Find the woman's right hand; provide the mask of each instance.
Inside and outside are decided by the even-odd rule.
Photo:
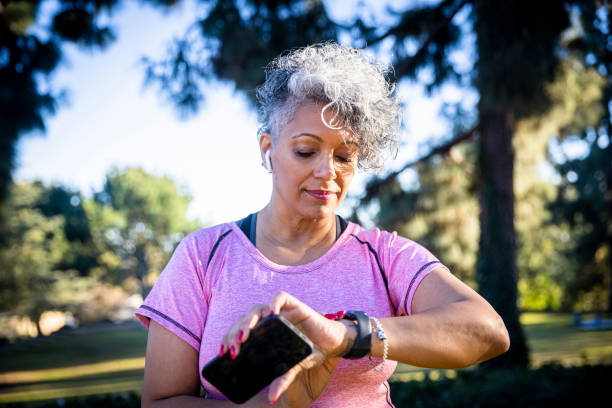
[[[228,352],[234,356],[240,353],[240,344],[247,340],[251,330],[260,320],[272,313],[280,314],[294,325],[314,343],[313,352],[310,356],[283,375],[272,382],[269,389],[268,398],[271,403],[277,400],[281,401],[288,406],[307,406],[319,396],[325,388],[331,375],[348,343],[349,324],[330,320],[286,292],[280,292],[272,298],[268,305],[261,304],[252,307],[247,314],[243,315],[234,322],[222,340],[221,354]]]

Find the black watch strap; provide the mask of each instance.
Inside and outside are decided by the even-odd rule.
[[[351,320],[356,322],[357,336],[351,348],[347,354],[343,356],[343,358],[352,359],[358,359],[363,357],[370,353],[371,349],[371,329],[370,318],[365,312],[359,311],[348,311],[344,314],[343,319]]]

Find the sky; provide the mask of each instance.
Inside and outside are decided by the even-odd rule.
[[[46,119],[46,133],[37,132],[21,138],[17,150],[17,166],[14,175],[17,181],[41,180],[47,183],[57,183],[79,190],[86,196],[101,188],[106,173],[113,167],[137,166],[152,174],[168,176],[188,191],[193,198],[188,215],[208,225],[235,220],[260,209],[268,202],[271,191],[271,177],[262,167],[256,135],[259,126],[255,112],[240,93],[235,92],[231,84],[211,83],[205,90],[206,102],[198,114],[182,122],[176,111],[153,86],[144,87],[144,67],[138,62],[142,56],[158,58],[163,56],[173,37],[181,36],[185,29],[200,14],[194,1],[187,1],[166,13],[131,0],[127,0],[110,18],[118,40],[104,51],[84,51],[74,46],[65,46],[65,62],[54,72],[49,84],[55,92],[65,91],[66,95],[56,114]],[[401,137],[403,145],[396,160],[387,167],[391,170],[422,153],[422,143],[434,136],[443,136],[447,126],[437,117],[443,99],[427,97],[420,87],[402,83],[398,94],[406,106]],[[357,174],[348,196],[359,196],[368,174]],[[467,96],[448,87],[442,94],[445,101],[457,101]],[[347,1],[333,3],[332,13],[342,14]],[[348,214],[350,199],[338,212]],[[411,182],[411,172],[404,174],[404,182]]]

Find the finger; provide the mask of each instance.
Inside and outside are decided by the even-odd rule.
[[[292,309],[296,306],[294,300],[298,300],[286,292],[280,290],[273,298],[270,303],[270,313],[279,314],[283,309],[288,310]]]
[[[244,325],[238,335],[239,343],[243,343],[249,338],[251,330],[262,320],[269,315],[269,309],[268,305],[258,305],[258,307],[252,311],[253,313],[245,317],[244,322],[243,320]]]
[[[235,358],[240,353],[241,345],[248,337],[251,329],[267,314],[268,305],[259,304],[252,307],[248,312],[239,319],[236,322],[228,333],[230,357]]]
[[[281,291],[274,296],[270,303],[270,313],[280,314],[287,318],[292,324],[298,324],[303,320],[313,315],[319,316],[319,314],[305,304],[286,292]]]
[[[289,294],[281,291],[273,297],[270,303],[270,308],[271,312],[278,313],[287,319],[320,348],[325,356],[332,356],[342,344],[346,330],[343,323],[328,319],[305,304]],[[336,312],[335,316],[341,315]]]
[[[236,358],[237,352],[237,343],[236,339],[238,335],[239,331],[239,327],[241,327],[244,316],[239,316],[234,322],[227,331],[222,340],[221,345],[220,353],[221,355],[229,352],[232,359]]]
[[[275,379],[270,385],[268,396],[269,402],[272,404],[276,402],[280,397],[289,387],[293,382],[301,370],[298,364],[281,376]]]

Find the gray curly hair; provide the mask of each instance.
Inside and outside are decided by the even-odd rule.
[[[331,129],[339,129],[345,127],[355,135],[359,146],[358,165],[361,169],[382,169],[385,152],[396,153],[398,146],[397,134],[401,123],[401,111],[400,104],[394,93],[394,85],[385,78],[386,68],[368,58],[361,51],[331,42],[326,42],[294,50],[275,59],[266,67],[266,82],[256,90],[259,108],[259,119],[262,124],[258,134],[268,132],[276,140],[282,125],[290,121],[298,108],[306,103],[312,102],[324,104],[321,114],[322,122]],[[329,123],[325,119],[323,113],[332,108],[333,115]]]

